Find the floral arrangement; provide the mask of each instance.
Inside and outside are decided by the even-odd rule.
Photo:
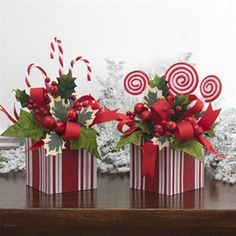
[[[134,144],[141,147],[144,152],[155,153],[165,147],[170,147],[174,149],[183,151],[202,161],[202,147],[220,158],[221,155],[215,149],[208,138],[214,136],[214,132],[215,122],[221,110],[213,110],[211,102],[215,100],[220,95],[222,87],[221,82],[217,76],[211,75],[204,78],[200,85],[200,91],[204,101],[193,93],[198,86],[199,80],[198,73],[192,65],[184,62],[180,62],[173,65],[166,71],[165,75],[161,76],[155,75],[155,77],[150,79],[146,73],[138,70],[130,72],[124,79],[124,87],[127,92],[133,95],[138,95],[142,94],[142,101],[136,104],[133,111],[128,111],[118,125],[118,129],[123,135],[120,139],[115,148],[116,151],[128,144]],[[209,103],[206,109],[204,109],[204,102]]]
[[[91,95],[79,96],[75,93],[76,83],[76,79],[72,74],[74,65],[78,62],[84,62],[87,68],[87,80],[91,81],[91,67],[89,61],[81,56],[77,57],[71,61],[68,73],[64,74],[63,51],[60,40],[56,38],[50,43],[51,51],[50,56],[53,60],[58,51],[59,72],[59,77],[53,81],[49,78],[45,70],[40,66],[33,63],[28,66],[25,81],[29,91],[18,89],[14,90],[16,99],[20,104],[22,108],[19,115],[14,107],[14,117],[12,117],[2,105],[0,109],[14,124],[6,130],[2,135],[24,138],[31,138],[34,142],[33,146],[28,150],[33,150],[42,146],[46,149],[47,155],[56,155],[62,152],[63,149],[68,148],[73,150],[84,149],[99,158],[96,139],[97,132],[93,129],[93,125],[117,119],[116,109],[112,111],[106,108],[101,107],[99,101],[92,97]],[[43,87],[31,88],[30,77],[32,69],[36,69],[41,72],[43,77],[45,86]]]

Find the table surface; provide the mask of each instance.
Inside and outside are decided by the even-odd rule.
[[[143,208],[158,209],[162,208],[175,209],[236,209],[236,186],[222,183],[216,181],[208,175],[206,175],[205,182],[205,188],[172,196],[166,196],[153,193],[129,189],[129,177],[127,176],[119,177],[121,176],[98,176],[98,190],[92,190],[68,193],[49,195],[39,192],[29,187],[25,186],[25,176],[16,176],[0,177],[0,208],[20,209],[31,208],[85,208],[108,209],[118,209]]]
[[[165,196],[152,193],[129,189],[129,177],[118,177],[104,176],[98,178],[98,189],[91,191],[85,191],[52,195],[48,195],[44,194],[25,186],[25,177],[19,176],[0,177],[0,235],[22,235],[26,236],[43,235],[69,235],[92,236],[96,235],[128,236],[132,235],[139,236],[147,235],[170,236],[200,236],[236,235],[236,186],[232,186],[213,180],[210,176],[206,175],[205,188],[172,196]]]

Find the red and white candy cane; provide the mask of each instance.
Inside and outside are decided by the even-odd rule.
[[[139,70],[135,70],[127,74],[124,80],[124,87],[127,92],[133,95],[138,95],[142,93],[145,89],[149,83],[149,76],[144,72]]]
[[[51,49],[50,58],[53,59],[55,58],[55,54],[56,50],[55,44],[57,46],[59,67],[59,71],[58,71],[60,78],[63,74],[63,69],[64,65],[63,60],[63,51],[61,43],[61,40],[60,40],[55,37],[53,43],[52,41],[50,45]]]
[[[42,74],[43,75],[46,87],[50,86],[49,85],[47,81],[50,81],[50,79],[47,75],[46,71],[40,66],[37,64],[34,63],[30,64],[27,68],[27,70],[25,80],[26,84],[30,89],[31,85],[29,81],[30,75],[33,68],[34,70],[34,68],[40,71]]]
[[[220,80],[217,76],[213,75],[209,75],[203,79],[200,85],[200,91],[206,102],[211,102],[218,98],[222,90],[222,84]]]
[[[165,74],[165,79],[166,81],[167,79],[170,92],[174,95],[181,95],[179,94],[187,95],[192,93],[197,88],[199,79],[198,76],[197,72],[193,66],[187,63],[183,62],[180,62],[173,65],[169,68]]]
[[[91,81],[91,74],[92,70],[91,69],[90,62],[86,59],[81,56],[79,56],[75,58],[70,62],[69,72],[72,73],[73,69],[74,66],[76,62],[81,61],[85,63],[87,67],[87,80],[90,81]]]

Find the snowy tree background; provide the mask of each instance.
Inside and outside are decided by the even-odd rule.
[[[225,157],[221,159],[213,156],[213,155],[206,152],[204,161],[206,168],[211,174],[215,176],[215,179],[229,183],[236,183],[236,109],[232,108],[222,113],[218,121],[219,122],[216,128],[216,136],[210,140],[212,141],[216,149]],[[98,169],[100,173],[119,174],[123,174],[129,172],[130,165],[129,154],[129,148],[128,146],[118,152],[113,152],[112,149],[119,138],[120,134],[117,130],[117,122],[111,122],[95,127],[99,134],[97,139],[101,157],[98,161]],[[97,77],[103,88],[100,92],[101,103],[112,109],[117,108],[122,112],[128,111],[133,109],[133,105],[138,101],[138,97],[133,97],[126,93],[123,88],[123,81],[124,75],[123,70],[125,65],[124,61],[117,62],[110,60],[106,60],[107,66],[107,78]],[[0,150],[0,173],[5,174],[13,172],[21,172],[25,170],[25,163],[24,158],[25,156],[23,144],[19,148],[10,150]],[[193,65],[192,53],[185,53],[176,60],[163,62],[161,67],[151,70],[151,76],[155,74],[163,74],[168,67],[173,63],[177,61],[187,61]],[[220,101],[214,106],[216,107],[220,107]]]

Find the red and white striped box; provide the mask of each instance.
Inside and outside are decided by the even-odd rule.
[[[31,187],[47,194],[51,194],[84,190],[95,189],[97,188],[97,163],[96,158],[86,151],[82,149],[80,150],[72,150],[64,149],[62,153],[58,155],[54,156],[46,156],[46,150],[42,147],[32,151],[26,152],[26,184]],[[31,140],[27,138],[26,143],[26,149],[32,146]]]
[[[137,189],[145,191],[154,192],[161,194],[168,195],[172,195],[197,189],[204,187],[204,167],[203,163],[197,160],[193,157],[181,151],[177,151],[166,147],[157,153],[158,156],[155,167],[155,177],[154,179],[149,176],[142,176],[141,170],[142,166],[142,158],[143,152],[136,146],[131,144],[130,179],[130,188]]]

